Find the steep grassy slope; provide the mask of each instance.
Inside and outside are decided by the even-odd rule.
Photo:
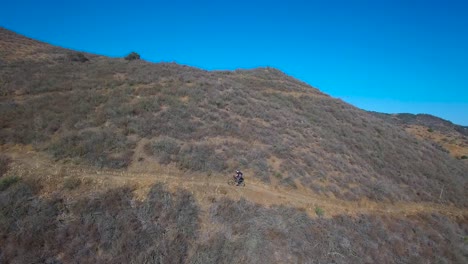
[[[317,192],[347,199],[358,199],[365,197],[372,199],[439,201],[466,205],[465,195],[467,166],[451,158],[440,150],[411,136],[404,131],[352,106],[323,94],[317,90],[274,69],[266,68],[245,71],[223,72],[210,72],[175,64],[154,64],[142,61],[128,61],[84,54],[89,61],[74,60],[76,53],[41,44],[30,53],[22,52],[30,41],[5,30],[1,30],[1,46],[8,49],[2,50],[1,87],[1,144],[32,144],[38,149],[46,151],[58,159],[71,159],[97,166],[120,168],[145,159],[156,159],[162,164],[175,164],[182,169],[215,173],[229,173],[237,167],[247,171],[247,176],[295,187],[303,185]],[[7,44],[14,36],[13,41],[27,44],[12,46]],[[144,151],[135,152],[139,144],[145,144]],[[440,200],[439,193],[443,187],[445,195]]]
[[[169,263],[424,263],[437,261],[443,263],[462,263],[466,261],[468,164],[452,157],[438,147],[415,137],[398,126],[327,95],[308,85],[271,68],[230,71],[207,71],[170,63],[152,63],[104,57],[62,49],[28,39],[0,28],[0,148],[5,155],[0,156],[0,262],[19,263],[30,261],[52,263],[141,263],[150,262]],[[240,167],[247,175],[247,187],[243,189],[227,189],[224,178]]]

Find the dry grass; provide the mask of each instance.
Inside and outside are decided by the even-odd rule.
[[[0,191],[0,208],[2,217],[0,223],[0,248],[0,261],[8,263],[23,263],[27,262],[42,263],[97,263],[144,263],[157,260],[166,263],[183,263],[187,257],[189,247],[195,240],[198,227],[198,208],[190,194],[185,191],[170,193],[162,185],[153,185],[143,201],[135,199],[132,187],[104,187],[104,191],[96,191],[90,194],[71,197],[67,194],[71,189],[61,192],[57,191],[47,196],[39,195],[43,191],[36,186],[35,178],[23,178],[20,182]]]
[[[267,208],[252,204],[244,200],[238,202],[224,199],[214,202],[210,210],[210,222],[218,227],[217,232],[207,235],[208,239],[195,247],[196,257],[189,263],[346,263],[424,263],[436,260],[442,263],[463,263],[466,259],[466,248],[461,238],[466,231],[466,218],[453,222],[441,215],[418,215],[407,218],[400,216],[393,217],[385,216],[360,215],[356,217],[341,215],[331,218],[310,218],[301,211],[282,206]]]
[[[415,115],[411,114],[397,114],[391,115],[372,112],[372,114],[389,122],[398,125],[411,134],[422,140],[425,140],[433,144],[435,147],[448,152],[455,158],[460,159],[464,156],[468,156],[468,127],[456,125],[446,120],[441,119],[434,116],[422,114]]]
[[[250,182],[243,190],[230,187],[214,178],[203,179],[178,175],[132,173],[121,170],[101,170],[90,167],[56,163],[39,154],[11,152],[14,161],[6,175],[20,175],[19,181],[0,192],[0,208],[2,217],[0,223],[0,261],[8,263],[23,262],[57,262],[142,263],[157,260],[170,263],[256,263],[265,261],[272,263],[399,263],[425,263],[436,260],[442,263],[464,263],[467,253],[464,239],[468,230],[466,209],[422,204],[388,204],[369,201],[356,204],[320,196],[301,194],[304,190],[275,189],[266,184]],[[73,188],[66,188],[73,177]]]
[[[415,125],[410,125],[405,129],[410,133],[421,139],[422,139],[434,142],[439,145],[444,149],[448,151],[452,156],[456,158],[460,158],[463,156],[468,156],[468,137],[464,136],[459,133],[453,133],[443,132],[436,130],[432,130],[428,127]]]

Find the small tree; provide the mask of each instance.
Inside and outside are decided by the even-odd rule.
[[[86,62],[90,60],[81,52],[72,52],[68,54],[68,57],[71,61],[76,62]]]
[[[132,52],[126,56],[125,59],[130,61],[131,60],[138,60],[140,59],[140,55],[139,54],[135,52]]]

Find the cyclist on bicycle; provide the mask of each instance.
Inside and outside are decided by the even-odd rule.
[[[236,170],[236,175],[234,177],[236,181],[236,186],[240,186],[238,185],[240,184],[244,181],[243,174],[240,170]]]

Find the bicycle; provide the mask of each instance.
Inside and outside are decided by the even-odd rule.
[[[233,178],[235,177],[231,178],[227,181],[228,185],[237,185],[237,182],[235,178]],[[245,180],[242,180],[239,184],[238,186],[246,187],[245,186]]]

